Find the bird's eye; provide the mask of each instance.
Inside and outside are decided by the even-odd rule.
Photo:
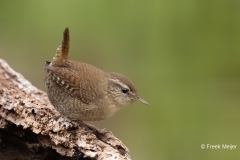
[[[128,93],[129,89],[125,88],[122,88],[122,93]]]

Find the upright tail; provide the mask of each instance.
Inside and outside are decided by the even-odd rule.
[[[66,61],[68,60],[69,44],[70,39],[69,32],[69,28],[67,27],[64,31],[63,36],[62,45],[58,47],[56,53],[54,58],[53,56],[53,59],[50,65],[55,67],[60,66],[64,66]]]

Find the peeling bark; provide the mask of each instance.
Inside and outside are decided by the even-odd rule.
[[[20,74],[14,71],[4,60],[0,59],[0,158],[6,154],[7,154],[5,146],[10,144],[13,147],[7,147],[13,149],[23,148],[20,151],[12,151],[15,155],[19,153],[18,159],[20,159],[26,155],[30,159],[85,159],[108,160],[119,159],[130,160],[129,150],[125,145],[110,132],[106,130],[106,133],[100,133],[91,129],[84,125],[73,122],[61,116],[50,103],[46,93],[36,88]]]

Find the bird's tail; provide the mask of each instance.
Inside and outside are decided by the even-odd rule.
[[[60,45],[57,49],[55,56],[54,56],[52,61],[50,65],[55,67],[60,66],[64,66],[66,61],[68,60],[69,44],[70,39],[69,36],[69,31],[68,26],[64,31],[63,36],[62,45]]]

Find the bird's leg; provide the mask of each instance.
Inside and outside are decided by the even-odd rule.
[[[109,132],[110,131],[108,131],[104,128],[105,129],[101,129],[91,124],[86,123],[82,121],[78,121],[78,123],[79,123],[84,126],[85,126],[94,132],[100,133],[101,134],[105,134]]]

